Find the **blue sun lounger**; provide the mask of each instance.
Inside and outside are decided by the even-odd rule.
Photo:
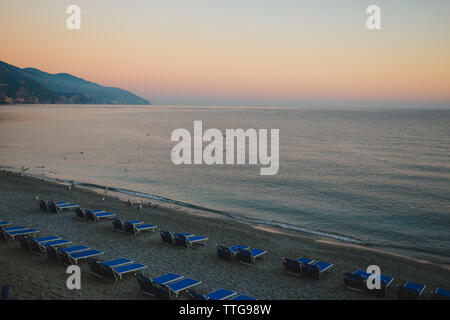
[[[49,237],[41,238],[39,238],[44,240],[39,241],[36,239],[34,239],[26,237],[21,237],[20,239],[21,243],[26,239],[29,246],[32,252],[39,255],[43,255],[47,252],[45,246],[41,245],[47,241],[54,241],[56,240],[52,238],[54,237]],[[23,247],[25,247],[24,244]],[[49,239],[51,240],[46,240]]]
[[[67,251],[60,250],[59,258],[67,265],[77,264],[79,262],[78,261],[103,254],[105,253],[98,250],[92,249],[86,249],[86,250],[74,252],[72,253],[67,253]]]
[[[29,236],[21,236],[19,237],[20,245],[25,249],[32,250],[31,243],[32,242],[40,243],[44,242],[49,241],[60,239],[59,237],[54,236],[50,236],[38,238],[33,238]]]
[[[111,260],[100,262],[97,258],[91,257],[92,258],[87,258],[86,262],[87,261],[92,272],[95,276],[102,277],[104,276],[104,269],[107,267],[111,267],[111,268],[115,267],[122,266],[133,263],[133,261],[125,258],[122,258]]]
[[[67,247],[63,248],[51,247],[50,246],[46,247],[46,251],[48,259],[56,261],[60,261],[60,255],[61,255],[78,252],[86,250],[90,249],[89,248],[89,247],[82,245],[79,245],[75,246]]]
[[[15,237],[18,236],[32,235],[33,234],[39,233],[39,231],[34,229],[30,229],[26,228],[27,229],[22,229],[13,231],[5,232],[6,238],[6,239],[10,238],[8,239],[14,240]]]
[[[47,252],[47,248],[50,247],[55,247],[53,248],[61,247],[63,246],[71,243],[72,242],[64,239],[56,239],[44,241],[37,241],[37,239],[30,239],[28,243],[33,253],[35,253],[39,255],[43,255]],[[49,238],[54,238],[52,237],[46,237]],[[45,238],[40,238],[43,239]]]
[[[420,299],[420,298],[426,287],[426,285],[419,284],[411,282],[406,282],[403,287],[399,288],[398,295],[399,299]]]
[[[93,222],[98,222],[102,219],[112,218],[112,217],[116,216],[116,214],[111,212],[107,212],[103,210],[85,210],[86,218],[88,220],[95,221]]]
[[[284,257],[283,256],[282,261],[285,272],[290,273],[288,274],[300,275],[302,274],[302,270],[301,265],[304,264],[311,264],[316,260],[310,258],[302,257],[295,259],[295,260]]]
[[[155,294],[153,290],[154,286],[152,285],[155,284],[160,286],[164,286],[170,283],[180,280],[185,277],[173,273],[169,273],[150,279],[150,278],[136,272],[135,276],[142,292],[145,294],[153,295]]]
[[[87,209],[85,210],[81,208],[78,207],[74,209],[75,212],[78,217],[84,220],[88,219],[87,212],[88,211]],[[91,213],[96,214],[106,212],[105,210],[89,210]]]
[[[114,218],[112,219],[112,223],[114,230],[118,230],[124,232],[125,230],[125,224],[139,225],[145,223],[142,221],[135,220],[122,222],[120,219]]]
[[[136,223],[136,221],[133,221],[129,222],[125,222],[124,224],[124,228],[126,232],[135,235],[140,235],[138,234],[142,231],[148,231],[155,232],[157,226],[152,224],[147,224],[139,222],[140,223]]]
[[[163,242],[172,244],[176,241],[175,240],[174,234],[168,231],[160,230],[160,235]],[[186,236],[192,236],[192,234],[188,233],[179,233],[179,235]]]
[[[10,239],[8,237],[8,233],[11,232],[18,230],[24,230],[28,228],[21,226],[14,226],[10,227],[0,228],[0,238],[1,238],[6,241],[6,240]]]
[[[242,245],[238,244],[240,245],[228,246],[230,247],[219,245],[217,245],[217,254],[218,258],[230,261],[235,257],[236,257],[236,253],[237,249],[245,250],[250,249],[248,246]]]
[[[301,265],[299,261],[284,257],[281,259],[284,269],[284,271],[290,274],[299,275],[301,275]]]
[[[104,273],[104,277],[113,281],[118,281],[116,280],[122,279],[123,275],[127,274],[128,273],[135,272],[147,268],[147,266],[142,264],[136,263],[130,263],[132,264],[128,264],[114,267],[105,266]]]
[[[66,204],[56,205],[56,212],[59,213],[63,212],[65,210],[69,210],[79,207],[79,205],[68,203],[70,204]]]
[[[302,275],[313,279],[319,280],[323,274],[325,272],[329,270],[333,265],[333,264],[321,261],[316,261],[312,262],[306,263],[301,262]]]
[[[182,292],[201,284],[201,281],[199,281],[189,278],[183,278],[181,280],[167,284],[166,286],[169,290],[169,299],[176,299],[179,295]]]
[[[157,282],[152,282],[151,288],[144,293],[148,293],[151,289],[151,293],[158,299],[162,299],[166,300],[175,299],[179,296],[180,293],[201,284],[201,282],[190,278],[182,278],[181,280],[173,281],[164,285]],[[142,290],[142,285],[141,288]]]
[[[443,289],[441,288],[437,288],[433,293],[433,299],[446,300],[450,300],[450,290]]]
[[[54,213],[58,213],[64,211],[64,210],[68,210],[79,207],[79,205],[74,204],[66,202],[48,202],[47,205],[49,211]]]
[[[206,245],[206,243],[208,239],[207,237],[194,235],[187,233],[176,233],[174,236],[175,241],[178,245],[186,248],[190,248],[191,247],[195,244],[199,244]]]
[[[57,202],[40,200],[39,203],[40,209],[43,211],[51,211],[55,213],[56,213],[57,208],[55,207],[58,205],[70,204],[69,202],[61,201],[62,202]]]
[[[256,258],[264,258],[264,256],[267,252],[268,251],[259,249],[255,248],[242,250],[244,249],[237,248],[236,253],[238,258],[240,262],[244,264],[251,265],[255,263],[256,262]]]

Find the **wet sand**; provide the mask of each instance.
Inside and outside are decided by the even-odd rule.
[[[74,245],[83,244],[106,253],[99,257],[103,260],[123,257],[149,266],[142,273],[152,277],[169,272],[174,272],[203,282],[196,290],[203,294],[221,287],[261,299],[381,299],[346,289],[342,279],[342,272],[363,269],[372,264],[380,266],[382,273],[395,278],[385,299],[397,299],[397,286],[408,281],[426,284],[425,296],[437,287],[450,288],[450,271],[448,265],[439,265],[419,259],[414,259],[369,248],[347,244],[301,233],[262,226],[254,226],[227,218],[177,208],[173,209],[168,205],[161,204],[158,208],[144,203],[142,210],[137,210],[137,203],[130,208],[126,202],[110,194],[102,194],[74,187],[70,192],[66,186],[5,171],[0,172],[0,219],[40,230],[39,236],[55,235],[71,241]],[[100,279],[92,275],[86,263],[81,263],[82,277],[82,290],[69,290],[66,286],[67,273],[63,264],[51,262],[44,256],[38,256],[22,249],[17,241],[0,241],[0,285],[9,284],[11,298],[20,299],[152,299],[152,297],[141,294],[136,280],[131,274],[116,283]],[[177,232],[188,232],[209,237],[208,245],[185,249],[162,243],[159,233],[144,233],[138,236],[127,235],[113,230],[111,222],[107,220],[98,223],[82,221],[71,211],[55,214],[41,211],[35,198],[36,194],[40,199],[70,201],[85,208],[111,210],[122,220],[139,220],[158,225],[159,229]],[[282,256],[294,258],[302,256],[333,263],[332,267],[319,282],[285,274],[281,262]],[[238,263],[219,260],[216,254],[216,244],[227,245],[242,244],[267,250],[266,258],[249,267]]]

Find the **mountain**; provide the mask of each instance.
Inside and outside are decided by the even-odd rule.
[[[0,103],[56,103],[55,95],[47,88],[23,74],[20,68],[18,68],[0,61]]]
[[[22,69],[0,61],[0,103],[64,103],[87,104],[116,104],[139,105],[151,105],[149,101],[123,89],[112,87],[107,87],[76,77],[66,73],[50,74],[34,68],[26,68]]]

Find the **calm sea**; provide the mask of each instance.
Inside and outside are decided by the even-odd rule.
[[[329,110],[300,108],[194,107],[169,107],[28,105],[0,107],[0,166],[16,168],[26,167],[30,173],[131,190],[176,201],[180,204],[204,207],[236,218],[319,234],[330,237],[450,263],[450,110],[402,109]],[[194,120],[202,120],[204,129],[217,128],[225,132],[225,128],[275,128],[280,130],[280,171],[275,176],[260,176],[259,165],[174,165],[170,159],[171,150],[175,143],[170,140],[172,130],[184,127],[192,132]]]

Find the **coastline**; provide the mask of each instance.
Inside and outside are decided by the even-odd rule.
[[[385,298],[390,299],[396,298],[395,286],[410,281],[426,284],[428,292],[437,287],[450,288],[450,270],[448,265],[440,265],[430,262],[355,244],[345,243],[315,235],[263,225],[256,225],[218,215],[210,215],[195,209],[181,208],[157,201],[158,207],[144,203],[142,210],[136,210],[137,204],[129,208],[123,198],[111,192],[104,194],[76,187],[69,191],[64,185],[3,170],[0,174],[0,219],[10,221],[15,225],[25,225],[40,230],[40,235],[56,235],[70,240],[75,244],[84,244],[105,252],[101,259],[124,257],[148,265],[145,274],[155,276],[168,272],[175,272],[203,281],[198,290],[203,293],[220,288],[225,288],[262,299],[373,299],[371,296],[345,289],[342,278],[342,272],[364,268],[372,264],[379,265],[383,274],[392,276],[396,279]],[[19,299],[149,299],[140,293],[135,277],[129,276],[115,284],[100,280],[90,275],[87,264],[82,264],[82,290],[70,291],[64,286],[67,276],[62,265],[48,262],[46,258],[34,255],[21,249],[17,241],[4,242],[0,241],[0,283],[9,283],[12,297]],[[182,249],[163,244],[158,234],[145,234],[135,237],[114,232],[110,222],[92,223],[78,220],[72,211],[56,215],[40,211],[35,196],[41,199],[70,201],[88,208],[100,208],[117,213],[118,217],[123,220],[137,219],[158,225],[160,229],[179,232],[189,232],[206,236],[210,239],[206,247]],[[321,281],[312,281],[287,275],[283,271],[281,260],[283,256],[293,258],[305,256],[333,263],[333,267]],[[217,259],[215,245],[233,245],[239,243],[267,250],[266,259],[250,268],[235,262],[231,263]]]

